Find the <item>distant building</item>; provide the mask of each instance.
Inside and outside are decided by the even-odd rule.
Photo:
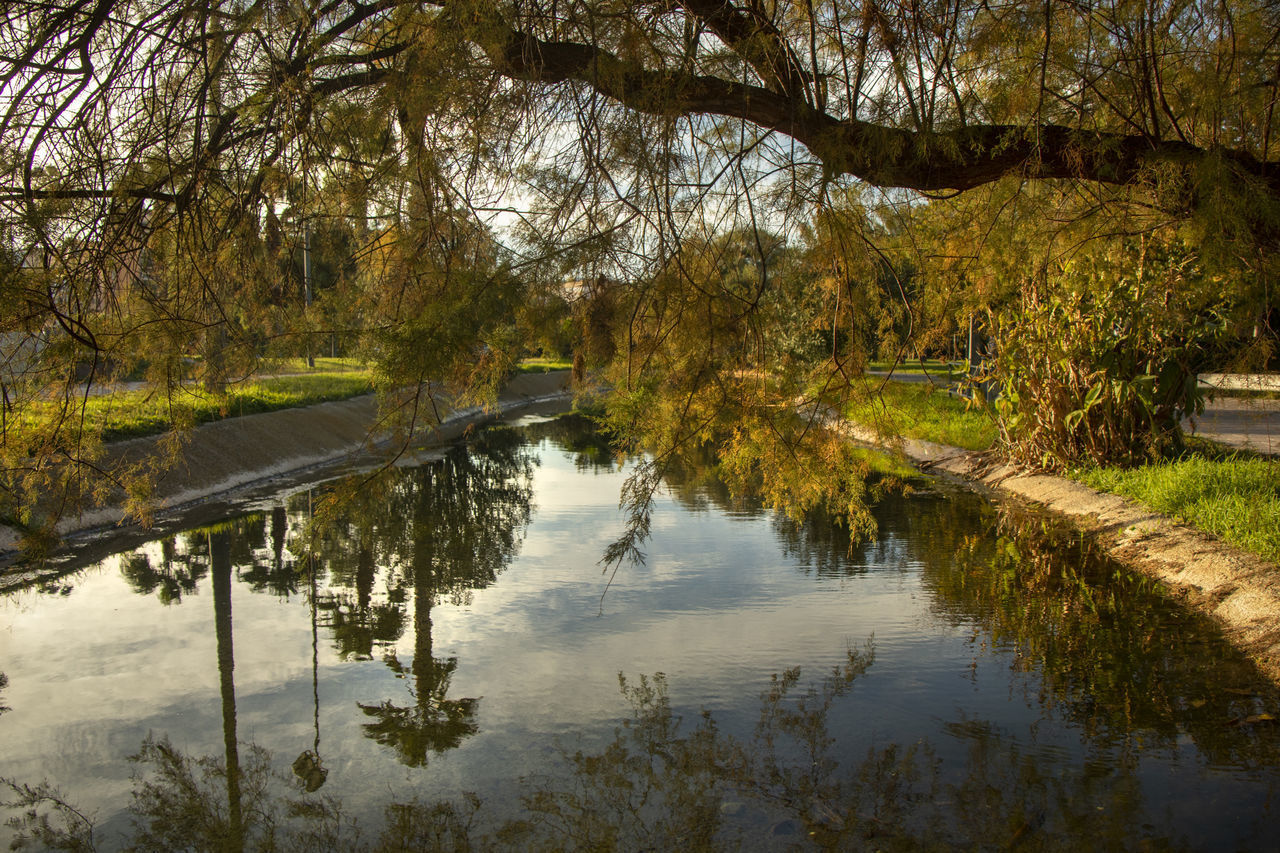
[[[571,304],[580,301],[594,299],[613,287],[613,283],[605,276],[601,275],[593,278],[567,280],[560,285],[560,292],[564,299]]]

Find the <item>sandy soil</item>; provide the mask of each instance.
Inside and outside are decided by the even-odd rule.
[[[1280,567],[1121,497],[1103,493],[1060,477],[1022,473],[1009,467],[989,467],[979,454],[929,442],[905,439],[899,447],[922,469],[948,472],[976,484],[1037,503],[1070,517],[1097,537],[1100,544],[1118,561],[1157,579],[1189,606],[1210,615],[1222,626],[1227,637],[1256,661],[1263,673],[1280,684]],[[861,440],[875,442],[875,435],[854,426],[850,431]]]

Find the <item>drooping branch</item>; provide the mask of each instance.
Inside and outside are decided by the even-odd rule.
[[[532,23],[522,24],[519,10],[457,0],[428,0],[443,27],[459,27],[486,56],[494,71],[511,79],[551,86],[568,83],[589,87],[626,108],[657,116],[705,115],[735,118],[795,139],[823,163],[830,174],[853,176],[879,186],[932,191],[966,190],[1012,174],[1031,179],[1067,178],[1127,186],[1158,170],[1186,171],[1217,157],[1242,178],[1254,180],[1274,197],[1280,198],[1280,162],[1266,162],[1242,150],[1210,149],[1182,139],[1160,140],[1148,134],[1079,129],[1057,124],[1017,123],[964,124],[947,129],[915,130],[833,115],[821,108],[815,91],[818,68],[808,68],[763,6],[752,0],[647,0],[649,8],[693,16],[752,69],[756,81],[703,74],[626,57],[597,42],[541,39]],[[287,59],[276,60],[269,91],[249,93],[244,103],[270,103],[286,90],[300,96],[303,114],[342,93],[374,89],[402,76],[397,64],[411,49],[412,37],[392,28],[389,43],[365,43],[355,36],[366,27],[376,30],[405,0],[352,2],[344,16],[340,0],[324,5],[334,18],[309,41],[298,41]],[[201,164],[254,137],[301,126],[303,121],[261,123],[262,110],[256,106],[243,114],[231,107],[221,116],[219,129],[189,163],[173,164],[168,175],[141,187],[0,187],[0,202],[49,198],[82,199],[117,196],[180,201],[186,192],[175,177],[201,174]],[[429,15],[415,20],[419,35],[430,29]]]

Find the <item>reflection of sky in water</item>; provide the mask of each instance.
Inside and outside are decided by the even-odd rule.
[[[621,568],[601,603],[607,579],[596,561],[623,522],[616,503],[623,473],[581,473],[571,455],[544,445],[534,472],[533,517],[513,560],[492,584],[453,604],[443,595],[430,610],[434,659],[457,658],[448,698],[478,697],[477,733],[418,769],[399,764],[393,751],[364,736],[358,703],[412,705],[412,674],[398,678],[382,660],[340,660],[330,633],[322,626],[319,637],[320,751],[330,775],[323,792],[341,797],[355,814],[375,815],[389,799],[448,797],[466,789],[510,799],[516,777],[545,770],[557,743],[599,745],[627,711],[618,691],[618,674],[666,673],[674,706],[688,717],[706,707],[729,732],[749,739],[770,675],[797,665],[816,678],[874,635],[876,662],[832,713],[832,732],[852,764],[872,747],[929,739],[941,760],[961,765],[973,748],[972,732],[990,724],[1058,774],[1073,774],[1090,751],[1094,761],[1114,760],[1114,749],[1081,746],[1081,732],[1041,690],[1036,671],[1022,672],[1012,646],[989,641],[972,616],[938,604],[923,574],[909,524],[928,523],[937,498],[925,498],[919,513],[884,518],[880,542],[855,549],[839,571],[813,571],[782,551],[777,526],[768,516],[686,509],[664,494],[655,512],[645,565]],[[114,559],[69,581],[65,596],[22,592],[0,599],[0,669],[10,678],[0,701],[13,709],[0,716],[0,776],[26,781],[51,780],[72,800],[117,827],[130,790],[130,756],[148,733],[167,734],[178,748],[197,754],[222,754],[222,729],[213,604],[208,574],[173,606],[130,590]],[[232,583],[238,737],[269,749],[282,769],[313,742],[311,633],[305,577],[288,600]],[[1204,759],[1187,743],[1142,754],[1139,776],[1148,784],[1148,820],[1183,820],[1192,832],[1200,808],[1212,822],[1221,803],[1230,802],[1245,827],[1269,814],[1262,803],[1277,781],[1272,768],[1231,778],[1203,773]],[[414,656],[412,593],[394,653],[406,667]],[[372,588],[375,601],[387,600],[382,575]]]

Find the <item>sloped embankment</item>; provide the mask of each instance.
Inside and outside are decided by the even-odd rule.
[[[1232,642],[1251,656],[1272,680],[1280,684],[1280,567],[1231,545],[1121,497],[1096,491],[1080,483],[1049,475],[1023,473],[1009,467],[986,467],[978,454],[930,442],[907,439],[900,446],[905,454],[922,467],[949,473],[981,485],[1036,502],[1069,517],[1092,534],[1113,558],[1164,583],[1190,606],[1215,618]],[[853,424],[849,432],[858,440],[877,443],[877,435]]]
[[[320,466],[338,464],[374,450],[388,438],[379,423],[378,405],[373,394],[352,399],[221,420],[196,427],[186,439],[175,461],[157,476],[153,498],[157,511],[167,512],[260,482]],[[501,392],[496,409],[467,408],[450,412],[439,427],[422,438],[443,443],[459,436],[469,426],[540,403],[571,399],[569,371],[514,376]],[[157,456],[165,437],[153,436],[111,443],[103,463],[109,470]],[[125,515],[121,502],[66,519],[60,527],[63,534],[120,523]],[[16,541],[11,534],[0,541],[0,550],[12,549]]]

